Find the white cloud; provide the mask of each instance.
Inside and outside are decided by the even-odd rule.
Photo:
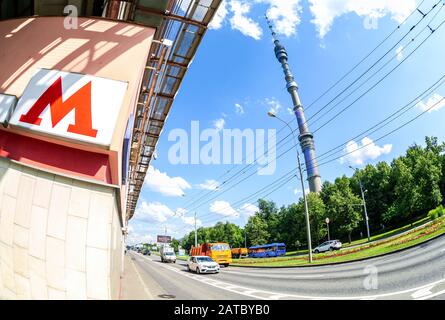
[[[182,208],[179,208],[176,210],[174,215],[180,217],[184,217],[186,215],[188,211],[186,209]]]
[[[216,201],[211,204],[209,208],[210,212],[229,217],[239,217],[239,213],[234,209],[231,207],[230,203],[229,203],[225,201]]]
[[[270,109],[269,108],[269,112],[273,113],[274,114],[278,114],[280,109],[281,109],[281,105],[279,101],[275,98],[266,98],[265,101],[266,105],[268,105]]]
[[[294,188],[294,194],[297,195],[301,194],[302,195],[303,193],[301,189],[296,188],[295,190]],[[306,195],[307,194],[311,193],[310,192],[310,189],[309,188],[305,188]]]
[[[209,25],[209,29],[213,29],[216,30],[221,28],[226,17],[228,13],[227,4],[228,3],[224,0],[220,5],[217,11]]]
[[[300,18],[302,8],[300,4],[300,0],[260,0],[271,5],[267,11],[267,15],[273,24],[276,33],[284,35],[288,37],[292,36],[296,34],[297,28],[301,21]]]
[[[445,106],[445,99],[440,94],[436,93],[431,97],[426,101],[427,102],[421,101],[418,102],[417,107],[423,112],[428,110],[428,113],[439,110]]]
[[[404,48],[405,47],[401,46],[396,49],[397,59],[399,62],[404,58],[404,54],[403,53]]]
[[[224,129],[225,123],[225,119],[221,118],[216,120],[213,123],[214,126],[218,131],[222,131],[220,130]]]
[[[194,226],[195,222],[195,221],[194,217],[182,217],[182,220],[184,224]],[[196,223],[197,227],[203,226],[202,225],[202,221],[200,219],[196,219]]]
[[[242,214],[248,217],[251,216],[255,215],[255,213],[259,212],[259,208],[256,206],[250,203],[245,203],[239,210],[241,214]]]
[[[131,245],[135,245],[141,243],[152,243],[155,241],[153,237],[153,236],[150,235],[146,233],[140,233],[132,231],[130,231],[126,240],[127,244]]]
[[[181,177],[170,177],[165,173],[163,173],[151,166],[150,166],[148,170],[146,179],[145,180],[145,184],[150,190],[161,193],[163,195],[173,197],[179,197],[184,195],[186,190],[191,188],[190,184],[186,180]]]
[[[143,202],[137,207],[135,214],[135,218],[140,221],[153,222],[164,222],[170,217],[174,216],[175,214],[170,208],[163,204],[158,202],[149,203],[145,201],[141,201]]]
[[[232,29],[239,30],[243,34],[258,40],[262,37],[262,29],[257,22],[246,16],[251,10],[251,5],[247,3],[237,0],[232,0],[230,3],[230,7],[233,15],[230,19]]]
[[[206,180],[205,182],[198,185],[199,188],[206,190],[217,190],[219,186],[219,182],[215,180]]]
[[[235,104],[235,109],[237,114],[244,114],[245,112],[243,106],[238,103]]]
[[[370,138],[366,137],[361,140],[361,144],[354,141],[348,142],[344,150],[347,155],[341,158],[339,162],[343,163],[347,162],[354,165],[362,165],[369,159],[374,160],[382,155],[390,153],[392,149],[392,144],[387,144],[381,147],[377,145]]]
[[[379,19],[387,15],[390,15],[392,19],[399,23],[401,23],[416,7],[416,0],[345,0],[341,1],[337,0],[309,0],[310,5],[310,9],[314,17],[312,21],[315,25],[319,33],[320,38],[323,38],[330,30],[335,19],[345,14],[354,13],[363,18]]]

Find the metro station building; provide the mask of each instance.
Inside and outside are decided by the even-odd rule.
[[[120,294],[124,247],[128,221],[134,214],[141,189],[156,145],[181,83],[212,18],[222,0],[129,0],[125,1],[3,0],[0,4],[0,299],[118,299]]]

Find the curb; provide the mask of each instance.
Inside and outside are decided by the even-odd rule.
[[[394,251],[374,256],[357,259],[348,261],[320,264],[305,265],[297,266],[253,266],[231,265],[234,267],[244,268],[261,269],[282,269],[287,268],[285,269],[294,268],[308,268],[339,265],[345,264],[359,262],[368,260],[382,257],[398,253],[417,247],[424,244],[428,243],[441,237],[445,237],[445,233],[442,233],[420,243],[413,245]]]

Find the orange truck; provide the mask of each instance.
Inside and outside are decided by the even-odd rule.
[[[190,256],[208,256],[212,259],[219,264],[228,267],[232,262],[232,253],[229,244],[225,243],[205,243],[196,247],[192,247],[190,252],[191,252]]]
[[[248,249],[246,248],[232,248],[231,253],[232,253],[232,257],[237,259],[242,258],[248,257]]]

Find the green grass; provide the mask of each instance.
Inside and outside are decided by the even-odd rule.
[[[186,261],[189,259],[189,256],[187,255],[183,256],[177,256],[178,261],[179,260]]]
[[[402,229],[406,231],[405,227],[386,233],[386,236],[380,235],[376,236],[380,241],[353,248],[345,249],[338,251],[315,255],[313,264],[318,265],[352,261],[370,257],[373,257],[392,252],[419,244],[441,234],[445,234],[445,217],[431,222],[423,228],[411,231],[396,237],[390,239],[384,240],[384,238],[400,233]],[[299,266],[308,265],[307,256],[286,256],[288,257],[272,258],[234,260],[233,266],[251,266],[272,267]],[[416,226],[423,224],[426,220],[421,223],[416,222]],[[413,223],[413,228],[415,227]]]
[[[415,228],[424,224],[431,220],[429,217],[426,217],[409,224],[399,228],[383,233],[377,235],[371,236],[371,241],[377,241],[394,236]],[[285,257],[281,257],[283,260],[287,257],[304,255],[308,255],[308,249],[286,252]],[[367,237],[362,239],[356,240],[349,243],[343,243],[343,248],[346,248],[358,245],[365,244],[368,242]]]

